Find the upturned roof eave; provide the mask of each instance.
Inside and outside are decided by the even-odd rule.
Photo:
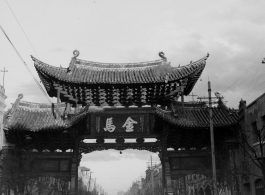
[[[62,131],[73,128],[78,122],[82,120],[88,115],[89,107],[87,106],[80,111],[79,113],[73,114],[68,114],[68,116],[65,120],[61,118],[62,112],[60,111],[54,110],[55,113],[51,113],[54,112],[48,108],[30,108],[30,105],[27,106],[29,107],[21,106],[18,104],[17,106],[11,114],[8,119],[6,119],[3,127],[6,132],[10,131],[33,132],[37,132],[58,131],[56,132]],[[46,113],[45,116],[47,118],[41,118],[39,122],[38,121],[38,126],[35,126],[36,124],[32,126],[30,123],[35,114],[36,117],[39,113]],[[44,127],[43,125],[42,125],[44,121],[45,121]],[[58,119],[55,118],[59,116],[60,118]],[[31,103],[35,105],[38,103]],[[31,104],[28,101],[27,104]],[[54,116],[54,114],[56,115],[58,116]]]
[[[156,108],[156,115],[167,123],[175,127],[178,127],[184,129],[209,129],[210,127],[211,126],[207,123],[197,123],[194,121],[190,120],[185,122],[181,121],[182,119],[180,115],[179,117],[181,118],[176,117],[165,111],[159,108]],[[213,124],[214,128],[225,128],[235,126],[237,123],[237,119],[235,118],[230,118],[227,114],[227,118],[222,120],[221,123],[216,124],[216,123]],[[191,108],[187,108],[190,110],[191,110]],[[207,120],[209,120],[208,117]],[[225,123],[226,122],[228,123]]]
[[[72,79],[69,78],[71,73],[67,73],[67,68],[56,67],[42,62],[32,56],[36,70],[40,76],[43,83],[48,83],[52,81],[46,81],[49,79],[53,81],[70,82],[68,83],[79,84],[88,84],[92,85],[105,84],[105,85],[112,84],[121,84],[119,85],[126,84],[124,85],[133,84],[145,84],[164,83],[165,81],[164,77],[157,78],[150,78],[148,82],[135,80],[130,82],[123,82],[123,83],[117,80],[115,80],[110,83],[104,82],[105,81],[99,82],[85,82],[79,81]],[[169,82],[174,82],[181,79],[186,78],[190,78],[190,82],[188,87],[185,91],[185,95],[190,93],[190,92],[194,86],[201,74],[205,66],[207,57],[205,57],[191,64],[177,68],[171,67],[170,74],[168,81]],[[199,63],[200,67],[196,69],[192,72],[188,74],[181,76],[176,76],[177,72],[181,72],[181,70],[188,69],[193,69],[193,67],[198,66]],[[140,71],[141,69],[136,68],[135,70]],[[130,70],[134,70],[132,67]],[[53,70],[51,74],[51,69]],[[100,67],[99,70],[101,70]]]

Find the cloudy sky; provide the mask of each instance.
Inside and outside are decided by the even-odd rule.
[[[134,62],[154,60],[159,59],[158,52],[163,51],[172,66],[185,65],[191,61],[195,61],[205,56],[209,51],[210,55],[200,81],[195,86],[193,93],[200,96],[207,95],[207,85],[208,77],[211,81],[213,92],[218,91],[224,96],[228,106],[236,108],[241,98],[249,103],[264,92],[265,78],[265,64],[260,63],[265,56],[265,0],[224,0],[220,1],[204,0],[197,1],[163,0],[66,0],[0,0],[0,23],[15,46],[29,68],[39,81],[30,56],[31,55],[51,65],[68,67],[73,51],[77,48],[80,52],[79,59],[103,62]],[[132,181],[141,175],[146,167],[146,161],[150,158],[150,154],[128,151],[119,156],[117,152],[93,153],[84,157],[82,163],[94,170],[94,174],[103,187],[112,194],[119,190],[125,190],[130,186]],[[47,99],[40,91],[25,67],[2,32],[0,32],[0,71],[5,67],[8,71],[5,80],[6,98],[7,109],[14,102],[20,92],[24,94],[23,100],[48,103]],[[4,75],[0,74],[0,85]],[[120,171],[113,169],[119,167]]]

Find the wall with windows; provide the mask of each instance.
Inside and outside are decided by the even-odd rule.
[[[242,173],[240,176],[241,182],[241,186],[242,194],[247,194],[258,195],[263,194],[262,190],[263,186],[262,173],[261,168],[257,167],[257,165],[253,162],[261,161],[262,157],[265,157],[265,152],[261,153],[261,148],[265,149],[264,145],[265,141],[265,93],[264,93],[251,103],[248,106],[245,101],[241,100],[239,107],[239,119],[238,123],[240,132],[243,132],[246,138],[244,139],[240,139],[243,144],[241,142],[241,146],[245,146],[243,150],[243,147],[239,147],[237,159],[241,165],[241,169]]]

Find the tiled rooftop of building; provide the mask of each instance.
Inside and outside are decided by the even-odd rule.
[[[64,68],[52,66],[40,61],[36,58],[32,57],[35,67],[40,75],[41,79],[44,80],[50,77],[57,80],[62,81],[73,83],[96,84],[124,84],[147,83],[155,83],[164,82],[167,74],[168,78],[168,82],[181,79],[187,77],[199,77],[201,73],[205,66],[206,62],[207,56],[195,62],[189,64],[185,66],[177,67],[171,67],[170,63],[160,60],[150,62],[132,63],[123,64],[111,63],[104,63],[92,62],[73,58],[68,68]]]
[[[77,114],[69,114],[67,118],[65,119],[62,117],[65,109],[65,105],[60,107],[59,112],[56,108],[56,105],[52,106],[52,105],[26,102],[17,100],[13,105],[12,108],[5,112],[4,119],[4,129],[7,130],[31,131],[35,132],[48,130],[49,131],[57,131],[69,128],[74,125],[79,121],[83,119],[86,115],[89,107],[84,107],[82,111]]]
[[[188,107],[190,108],[185,107],[183,108],[179,106],[174,108],[175,109],[174,113],[162,110],[163,109],[157,108],[156,110],[156,114],[170,124],[176,126],[183,128],[209,128],[209,107],[203,106],[205,107]],[[227,108],[222,104],[221,104],[217,107],[212,108],[213,114],[213,123],[214,127],[222,127],[234,125],[237,123],[237,115],[233,114],[234,115],[231,115],[230,110]]]

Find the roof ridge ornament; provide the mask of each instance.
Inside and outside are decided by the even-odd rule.
[[[79,56],[80,52],[78,50],[74,50],[73,52],[74,58],[77,58]]]
[[[16,109],[19,105],[20,102],[23,97],[23,94],[22,93],[18,95],[18,97],[15,102],[12,106],[10,111],[7,116],[7,120],[9,120]]]
[[[72,70],[75,66],[75,62],[80,53],[78,50],[74,50],[73,53],[74,56],[73,56],[71,61],[67,70],[67,73],[71,73]]]
[[[158,55],[165,61],[167,61],[167,57],[166,59],[164,52],[161,51],[161,53],[160,51]]]

